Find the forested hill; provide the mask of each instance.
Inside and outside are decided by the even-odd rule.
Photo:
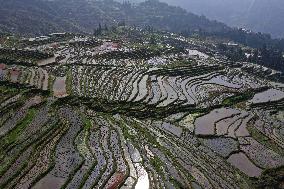
[[[9,32],[28,35],[41,35],[53,32],[73,32],[92,33],[99,24],[109,26],[124,23],[139,26],[151,26],[155,28],[181,33],[185,35],[197,34],[207,36],[216,36],[228,39],[254,47],[262,47],[264,44],[276,46],[284,50],[284,41],[272,40],[269,35],[258,34],[230,28],[224,24],[215,21],[211,21],[204,17],[192,14],[179,7],[170,6],[166,3],[162,3],[156,0],[149,0],[139,4],[121,3],[111,0],[21,0],[0,0],[0,31],[5,32]]]
[[[228,27],[220,23],[212,22],[203,17],[200,17],[190,13],[188,13],[183,9],[166,5],[168,4],[152,1],[139,4],[135,6],[127,3],[120,3],[110,0],[97,1],[97,0],[41,0],[0,0],[1,5],[0,10],[1,17],[0,21],[1,29],[5,31],[10,31],[23,34],[45,34],[51,31],[90,32],[101,23],[109,25],[125,21],[129,24],[146,25],[152,25],[158,28],[171,30],[174,28],[177,30],[189,29],[193,30],[202,29],[206,31],[221,31]]]

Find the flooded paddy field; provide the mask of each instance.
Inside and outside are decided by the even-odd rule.
[[[113,49],[114,42],[96,44],[81,51],[75,51],[73,46],[66,45],[60,50],[62,57],[55,63],[54,57],[48,57],[46,61],[42,60],[38,65],[0,64],[0,188],[36,189],[49,188],[55,189],[68,188],[109,188],[137,189],[164,188],[233,188],[263,188],[267,186],[281,189],[283,185],[284,147],[284,90],[264,78],[257,77],[239,68],[219,64],[217,60],[210,62],[211,57],[195,50],[188,52],[196,59],[189,64],[176,65],[176,60],[167,59],[167,64],[160,63],[149,65],[146,60],[158,60],[159,55],[165,59],[165,54],[151,54],[147,51],[135,50],[125,52]],[[165,50],[169,55],[176,52]],[[144,56],[149,56],[145,61],[140,58]],[[86,53],[90,56],[82,58]],[[137,65],[132,64],[136,61]]]

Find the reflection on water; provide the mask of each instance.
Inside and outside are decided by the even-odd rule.
[[[137,169],[138,175],[138,179],[136,185],[135,184],[135,189],[149,189],[149,181],[148,174],[145,169],[144,169],[140,163],[136,163],[135,165]]]
[[[248,158],[244,153],[240,152],[240,153],[233,154],[229,157],[227,161],[239,169],[246,174],[251,177],[257,177],[261,175],[262,171],[262,170],[254,165]]]
[[[208,55],[197,50],[192,50],[188,49],[188,55],[191,56],[198,56],[199,58],[203,58],[206,59],[210,57]]]
[[[272,101],[276,101],[280,100],[284,98],[284,92],[276,89],[269,89],[269,90],[256,94],[250,102],[255,104],[258,103],[263,103]]]
[[[42,179],[34,186],[32,187],[35,189],[60,189],[61,187],[64,183],[64,179],[62,178],[56,177],[52,175],[48,174],[47,176]]]
[[[64,77],[56,77],[56,78],[53,85],[53,93],[55,97],[63,97],[67,96],[66,87],[66,76]]]
[[[225,77],[223,76],[219,76],[215,77],[208,81],[208,83],[212,83],[224,86],[230,88],[234,88],[238,89],[242,87],[242,85],[235,83],[234,83],[227,81]]]
[[[197,118],[195,122],[195,133],[198,135],[214,135],[215,133],[215,125],[216,121],[241,113],[239,111],[234,109],[228,108],[222,108],[220,109],[216,109],[212,111],[208,114],[204,116]]]

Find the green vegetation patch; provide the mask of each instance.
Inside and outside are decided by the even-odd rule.
[[[250,99],[254,96],[254,93],[251,91],[246,92],[241,94],[238,94],[238,95],[227,98],[222,102],[222,105],[227,106],[231,106],[241,102],[246,101]]]
[[[153,166],[157,172],[161,175],[163,175],[163,171],[162,167],[164,167],[164,165],[162,161],[157,157],[154,157],[150,159],[151,166],[152,164]]]
[[[178,181],[172,177],[171,176],[170,181],[174,186],[175,188],[180,189],[184,189],[185,187]]]
[[[14,87],[7,86],[5,82],[1,81],[0,84],[0,102],[3,102],[8,96],[8,98],[12,96],[20,93],[21,91],[21,89]]]
[[[92,124],[91,121],[83,116],[82,117],[84,124],[85,128],[87,131],[92,128]]]
[[[255,188],[260,189],[264,189],[262,188],[269,189],[278,189],[283,188],[284,184],[284,166],[279,167],[274,169],[269,169],[263,172],[263,173],[257,180],[253,181]]]
[[[7,146],[17,141],[18,136],[20,136],[23,130],[31,123],[37,112],[37,110],[33,108],[31,109],[29,109],[25,118],[19,123],[18,123],[16,127],[3,138],[0,144],[1,144],[1,148],[5,146]]]
[[[251,90],[241,93],[237,93],[237,95],[230,97],[226,98],[222,103],[223,106],[232,106],[238,103],[242,102],[247,101],[253,98],[253,96],[257,93],[262,92],[268,89],[268,87],[263,87],[255,90]]]
[[[71,94],[72,92],[72,71],[70,67],[69,70],[67,72],[66,77],[67,75],[66,80],[66,88],[67,94]]]

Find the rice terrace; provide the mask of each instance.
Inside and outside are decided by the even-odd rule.
[[[22,189],[99,188],[133,188],[137,189],[162,188],[284,188],[284,78],[280,72],[253,63],[230,60],[217,49],[216,41],[194,37],[185,37],[178,34],[134,27],[121,26],[98,36],[68,33],[54,33],[47,36],[29,39],[15,36],[7,37],[0,50],[0,188]],[[250,52],[250,47],[240,47]]]

